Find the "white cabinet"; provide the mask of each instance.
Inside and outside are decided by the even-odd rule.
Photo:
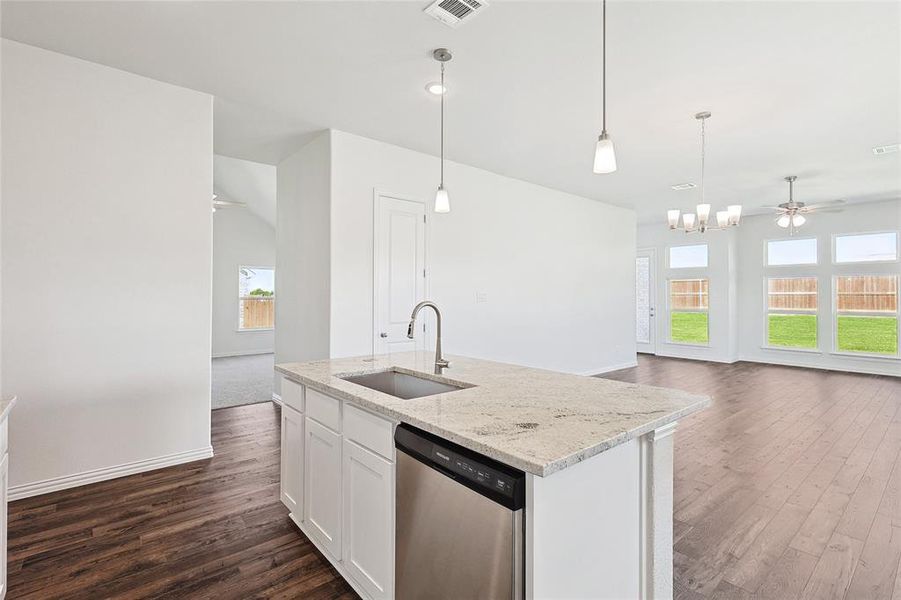
[[[350,575],[368,594],[373,600],[393,598],[394,557],[394,465],[390,462],[351,441],[345,439],[343,445],[344,539],[344,565]]]
[[[286,404],[281,408],[281,451],[280,492],[281,500],[297,521],[303,516],[303,470],[304,438],[303,431],[304,423],[303,414]]]
[[[314,536],[338,561],[341,557],[342,501],[341,452],[341,436],[308,417],[305,419],[304,480],[304,521],[309,534]]]

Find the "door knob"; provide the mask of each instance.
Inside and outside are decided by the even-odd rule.
[[[389,335],[385,332],[382,332],[378,335],[382,338],[387,338],[388,336]]]

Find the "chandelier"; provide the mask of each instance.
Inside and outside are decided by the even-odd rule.
[[[695,118],[701,122],[701,165],[700,202],[696,207],[696,213],[689,213],[681,214],[682,222],[682,227],[686,233],[704,233],[710,230],[722,230],[739,225],[742,209],[741,205],[729,205],[726,210],[715,212],[716,225],[710,224],[711,205],[705,202],[705,179],[706,121],[712,114],[707,111],[696,113]],[[680,210],[676,209],[671,209],[666,212],[670,230],[675,230],[679,228]]]

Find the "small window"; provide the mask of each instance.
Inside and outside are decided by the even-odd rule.
[[[777,240],[767,241],[767,266],[802,265],[813,265],[817,264],[817,242],[816,238],[807,238],[803,239]]]
[[[812,277],[801,278],[771,278],[767,280],[767,345],[778,347],[813,349],[817,347],[817,279]]]
[[[699,245],[679,246],[669,247],[669,267],[673,269],[684,268],[706,268],[708,265],[708,248],[707,244],[701,244]]]
[[[708,319],[709,297],[709,284],[708,279],[678,279],[669,281],[670,337],[671,342],[694,344],[707,344],[709,340],[709,324]]]
[[[840,276],[835,278],[836,312],[836,348],[840,351],[894,356],[898,354],[898,275],[876,275],[874,276]]]
[[[239,271],[239,330],[249,330],[270,329],[274,328],[274,309],[275,297],[273,268],[240,266]]]
[[[884,233],[876,233],[852,235],[838,235],[834,237],[835,249],[835,263],[851,263],[893,261],[898,259],[898,246],[897,232],[886,232]]]

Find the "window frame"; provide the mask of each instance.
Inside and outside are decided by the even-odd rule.
[[[694,269],[710,269],[710,246],[708,242],[702,242],[700,243],[695,243],[675,244],[666,246],[666,266],[668,270],[684,271]],[[671,257],[671,250],[674,248],[695,247],[693,246],[704,246],[706,251],[705,252],[706,264],[702,266],[684,266],[676,267],[672,266]]]
[[[236,333],[246,333],[274,331],[274,315],[273,318],[273,327],[267,327],[249,328],[241,326],[242,308],[242,301],[251,298],[261,298],[258,296],[242,296],[240,293],[240,285],[241,269],[247,269],[270,270],[273,272],[273,295],[265,298],[271,298],[274,304],[276,300],[274,280],[275,280],[275,266],[253,265],[239,263],[237,267],[238,275],[237,304],[235,316],[236,320],[235,329]]]
[[[901,261],[901,231],[889,229],[888,230],[872,231],[862,231],[850,233],[832,233],[830,241],[831,245],[831,262],[833,267],[848,267],[855,268],[860,265],[882,265],[895,264]],[[887,260],[861,261],[837,262],[837,238],[844,237],[850,237],[871,235],[888,234],[889,232],[895,235],[895,258]]]
[[[893,361],[901,360],[901,275],[894,273],[875,273],[858,271],[853,273],[832,273],[831,309],[832,329],[832,347],[830,354],[846,357],[856,357],[868,359],[879,359]],[[895,277],[896,311],[895,310],[897,348],[895,354],[889,354],[843,350],[839,349],[838,333],[838,316],[839,318],[837,279],[841,277],[873,277],[890,276]],[[891,318],[884,313],[868,312],[854,313],[854,316]],[[843,265],[852,264],[856,265],[873,263],[864,263],[839,263]],[[883,263],[899,262],[895,261],[879,261]]]
[[[710,347],[710,292],[711,288],[710,277],[706,274],[702,276],[689,277],[667,277],[666,282],[666,309],[667,321],[666,329],[667,333],[666,340],[668,344],[701,348],[705,348]],[[695,342],[677,341],[672,338],[672,315],[673,311],[671,286],[673,281],[707,281],[707,298],[708,304],[706,310],[692,309],[679,309],[675,312],[700,313],[707,313],[707,341],[702,343]]]
[[[772,238],[765,238],[763,241],[763,263],[764,269],[805,268],[814,268],[820,266],[820,246],[818,236],[814,235],[802,237],[795,236]],[[811,240],[815,241],[816,248],[815,251],[815,261],[812,263],[796,263],[772,265],[769,262],[769,243],[776,242]]]
[[[762,348],[770,350],[824,354],[821,347],[820,324],[821,291],[820,279],[815,273],[788,275],[782,274],[774,275],[764,274],[762,288],[763,315],[764,321]],[[815,316],[816,320],[816,344],[813,348],[784,346],[770,344],[769,327],[769,318],[771,314]],[[817,308],[812,312],[800,310],[782,309],[769,309],[769,283],[770,279],[813,279],[816,283]],[[792,266],[811,267],[816,265],[790,265]]]

